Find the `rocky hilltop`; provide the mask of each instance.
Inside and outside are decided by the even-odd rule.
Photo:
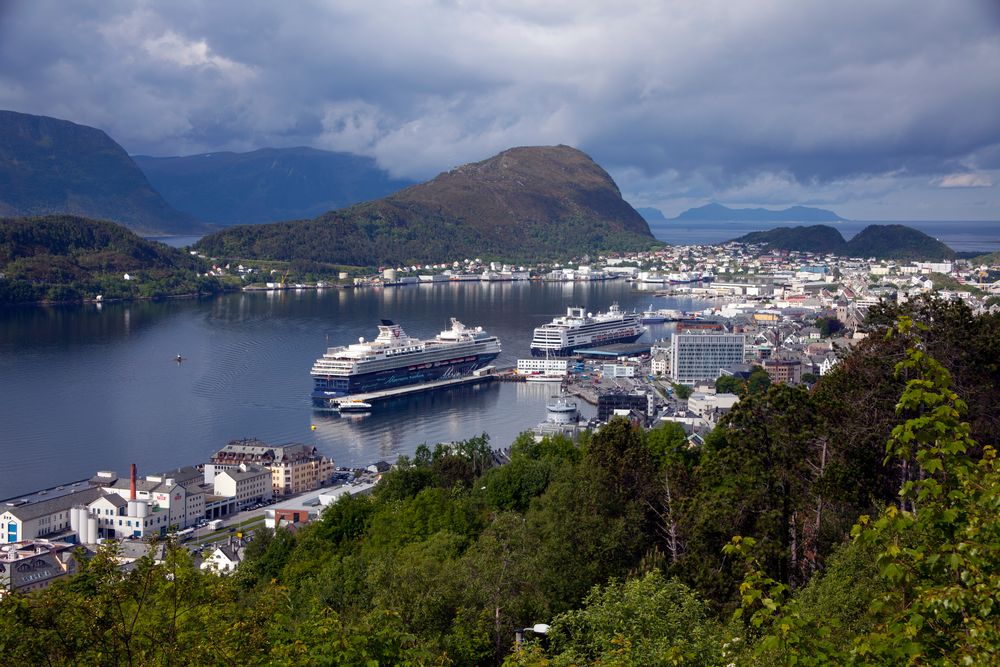
[[[612,178],[585,153],[568,146],[513,148],[481,162],[464,165],[382,199],[327,213],[313,220],[231,228],[204,238],[198,247],[213,256],[308,260],[363,265],[438,261],[470,256],[527,259],[564,256],[598,251],[645,248],[656,243],[646,222],[623,198]]]
[[[207,222],[222,226],[312,218],[328,211],[386,196],[414,183],[396,179],[378,167],[372,158],[305,147],[275,149],[267,148],[245,153],[221,152],[178,157],[132,156],[155,188],[174,207]]]
[[[836,254],[851,257],[872,257],[881,259],[922,260],[953,259],[957,254],[943,243],[918,230],[902,225],[869,225],[849,241],[845,241],[839,230],[823,225],[778,228],[747,234],[734,241],[744,243],[764,244],[776,249]]]
[[[0,215],[10,216],[23,215],[69,214],[114,221],[146,235],[195,233],[203,231],[204,226],[190,215],[175,210],[156,192],[123,148],[101,130],[59,119],[0,110]]]

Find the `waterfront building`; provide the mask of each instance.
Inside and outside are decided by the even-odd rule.
[[[517,373],[527,375],[535,374],[552,375],[558,375],[562,376],[567,374],[569,369],[569,359],[565,358],[521,358],[517,360]]]
[[[16,543],[43,537],[61,535],[71,529],[71,509],[77,506],[88,504],[103,495],[102,489],[91,486],[85,482],[77,482],[76,488],[62,489],[50,489],[7,501],[0,508],[0,543]]]
[[[215,495],[219,496],[235,498],[237,507],[244,507],[253,503],[270,501],[273,497],[272,474],[271,470],[262,466],[252,464],[242,463],[237,465],[209,464],[205,465],[204,478],[206,484],[211,484]]]
[[[272,494],[277,497],[307,492],[317,489],[328,483],[334,471],[334,462],[327,457],[320,455],[315,447],[304,444],[287,444],[279,446],[273,446],[256,439],[244,439],[230,442],[211,457],[211,464],[229,464],[252,463],[271,470]]]
[[[194,466],[187,466],[165,473],[151,474],[135,481],[134,499],[147,502],[151,513],[162,511],[166,513],[164,521],[167,526],[188,527],[209,513],[228,514],[234,510],[235,501],[215,495],[211,489],[202,488],[203,473]],[[104,487],[107,491],[128,499],[133,499],[132,484],[130,477],[119,477],[114,471],[100,471],[91,481]]]
[[[719,378],[722,369],[744,362],[746,334],[719,333],[707,331],[686,331],[675,334],[671,340],[671,377],[674,382],[689,385],[699,380]]]

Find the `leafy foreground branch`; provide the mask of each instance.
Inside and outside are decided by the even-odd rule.
[[[762,573],[754,556],[755,540],[736,537],[725,551],[745,558],[751,569],[741,585],[742,605],[734,615],[756,639],[753,662],[811,665],[834,664],[936,664],[981,665],[1000,663],[1000,519],[1000,470],[994,446],[983,446],[977,461],[969,454],[979,449],[962,417],[967,407],[951,388],[951,374],[923,350],[918,326],[905,317],[891,334],[908,340],[905,358],[896,365],[896,376],[908,378],[896,411],[906,421],[894,428],[887,446],[887,460],[916,461],[916,473],[901,486],[898,505],[889,506],[875,520],[863,515],[852,531],[855,552],[873,553],[884,588],[871,599],[869,630],[845,637],[839,630],[837,616],[817,616],[784,585]]]

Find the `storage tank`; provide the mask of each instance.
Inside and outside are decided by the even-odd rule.
[[[133,500],[129,500],[127,506],[127,517],[133,517],[137,516],[137,501]]]
[[[86,543],[88,518],[89,518],[89,512],[87,508],[82,506],[74,508],[73,510],[77,515],[77,533],[81,543]]]
[[[70,527],[73,532],[78,532],[79,528],[79,520],[78,507],[74,506],[75,507],[70,508]]]
[[[140,518],[147,518],[149,511],[149,506],[147,502],[143,501],[136,501],[137,508],[137,512],[136,516]]]
[[[385,269],[383,272],[383,279],[392,281],[397,278],[397,273],[395,269]]]
[[[98,528],[97,518],[91,516],[87,521],[87,535],[86,544],[97,544]]]

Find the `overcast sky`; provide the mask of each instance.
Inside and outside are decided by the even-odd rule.
[[[103,129],[133,154],[165,155],[303,145],[370,155],[395,175],[422,180],[461,163],[480,160],[512,146],[565,143],[583,149],[612,174],[631,204],[660,207],[668,216],[712,200],[734,205],[819,205],[858,219],[1000,219],[1000,0],[665,0],[645,2],[572,0],[330,1],[175,0],[148,3],[136,0],[0,0],[0,108],[63,118]]]

